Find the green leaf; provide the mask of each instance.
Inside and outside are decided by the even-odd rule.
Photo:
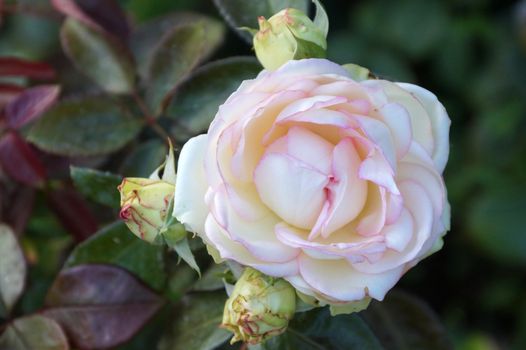
[[[66,267],[70,267],[90,263],[105,263],[119,266],[127,270],[142,280],[155,290],[160,290],[165,286],[166,276],[164,265],[163,247],[149,244],[139,239],[132,234],[122,222],[117,222],[104,228],[87,240],[81,243],[73,250],[66,263]]]
[[[70,170],[70,174],[76,188],[87,198],[99,204],[105,205],[114,208],[119,208],[120,200],[119,194],[116,187],[121,183],[122,179],[121,175],[116,175],[109,172],[104,172],[93,169],[71,166]]]
[[[57,104],[44,115],[30,130],[28,139],[42,149],[51,153],[68,156],[91,156],[110,153],[121,148],[138,134],[143,124],[137,119],[133,117],[121,106],[106,98],[92,96],[74,100],[64,101]]]
[[[182,317],[177,317],[170,330],[164,334],[159,345],[159,350],[211,350],[222,344],[231,337],[231,333],[223,329],[219,328],[222,320],[223,309],[227,296],[225,292],[207,293],[188,294],[183,300],[182,304],[176,315],[185,315]]]
[[[54,320],[38,315],[34,315],[17,319],[10,323],[0,337],[0,349],[17,350],[26,350],[30,349],[47,350],[68,350],[69,346],[65,335],[60,326]]]
[[[132,57],[122,43],[102,32],[88,26],[72,18],[67,18],[65,21],[61,30],[61,39],[64,50],[75,65],[77,69],[85,74],[99,85],[103,89],[111,93],[129,93],[133,91],[135,78],[135,69]]]
[[[327,14],[323,6],[319,0],[312,0],[316,7],[316,12],[314,20],[314,24],[323,32],[325,37],[327,37],[329,29],[329,19]]]
[[[131,151],[124,160],[120,168],[120,173],[124,174],[128,177],[149,177],[150,175],[159,165],[165,161],[167,150],[166,144],[158,139],[154,139],[140,144]]]
[[[298,314],[295,317],[291,322],[288,329],[283,335],[273,338],[262,344],[250,347],[253,350],[291,350],[300,349],[304,350],[369,349],[382,349],[382,347],[374,334],[365,322],[356,314],[331,316],[328,307],[325,307]]]
[[[182,259],[200,275],[201,275],[200,269],[190,248],[188,238],[185,237],[176,241],[172,241],[168,239],[166,241],[169,247],[173,249],[179,256]],[[184,230],[183,224],[175,224],[180,227]]]
[[[467,218],[470,236],[480,248],[491,256],[502,262],[505,262],[513,266],[519,265],[526,266],[526,236],[524,228],[526,225],[526,203],[524,200],[526,193],[524,186],[515,188],[511,187],[503,191],[493,191],[483,195],[476,200]]]
[[[408,294],[397,291],[391,291],[383,302],[372,302],[368,309],[360,313],[367,322],[382,344],[385,349],[393,349],[397,350],[414,349],[444,350],[453,348],[445,329],[429,306],[422,301]]]
[[[262,68],[254,57],[232,57],[208,63],[196,70],[188,80],[179,87],[166,112],[167,117],[175,119],[176,123],[172,134],[179,140],[184,141],[190,137],[206,130],[217,112],[218,108],[227,98],[231,93],[237,89],[243,80],[255,78]]]
[[[364,67],[360,66],[359,65],[350,63],[351,64],[345,64],[341,66],[346,69],[354,80],[357,81],[361,81],[369,79],[372,77],[370,70]]]
[[[24,288],[26,273],[26,264],[24,256],[17,239],[14,233],[10,227],[0,223],[0,318],[5,318],[10,312],[20,296]]]
[[[162,39],[164,34],[173,30],[177,26],[186,25],[200,21],[209,22],[210,18],[199,13],[185,12],[170,13],[167,15],[161,16],[140,25],[132,32],[129,43],[136,62],[138,71],[141,78],[146,79],[148,75],[148,70],[151,63],[152,55]]]
[[[224,34],[224,26],[218,21],[207,18],[203,18],[197,21],[177,26],[165,35],[153,53],[148,72],[148,78],[146,95],[146,99],[154,115],[158,116],[164,109],[170,96],[173,95],[175,89],[189,74],[197,65],[211,54],[219,45],[222,42]]]
[[[205,271],[200,279],[196,281],[193,287],[193,291],[212,291],[224,288],[223,278],[225,274],[228,269],[227,265],[223,263],[219,264],[212,263],[212,265]]]
[[[220,12],[230,26],[235,30],[250,43],[252,43],[252,34],[238,29],[241,27],[258,28],[257,18],[261,16],[268,18],[285,8],[295,8],[308,14],[310,0],[261,0],[257,1],[235,0],[214,0],[215,5],[217,6]]]

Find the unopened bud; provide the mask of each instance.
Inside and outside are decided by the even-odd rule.
[[[266,69],[275,70],[288,61],[293,59],[314,58],[324,58],[326,54],[327,43],[325,30],[319,24],[315,23],[303,12],[299,10],[291,8],[287,8],[274,15],[267,20],[263,17],[258,17],[259,27],[259,31],[254,35],[253,42],[257,58]],[[317,11],[323,11],[320,6]]]
[[[142,178],[125,178],[118,188],[121,195],[121,207],[120,216],[124,221],[128,227],[134,234],[142,239],[151,243],[162,243],[161,230],[165,227],[165,223],[169,214],[170,206],[174,196],[175,186],[171,183],[162,180],[158,180]]]
[[[231,343],[241,341],[253,344],[258,344],[269,338],[283,333],[286,329],[295,312],[296,304],[296,294],[294,289],[285,279],[269,277],[251,268],[246,268],[242,275],[235,285],[231,295],[225,305],[222,326],[234,333]]]

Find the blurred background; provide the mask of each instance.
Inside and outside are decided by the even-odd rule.
[[[339,63],[356,63],[369,68],[378,75],[396,81],[414,82],[434,92],[444,104],[452,121],[450,159],[445,174],[452,210],[452,229],[446,237],[444,249],[413,268],[402,280],[401,286],[426,300],[439,316],[451,335],[457,349],[526,349],[526,1],[486,0],[434,0],[358,1],[324,0],[330,20],[330,31],[328,41],[328,58]],[[63,84],[71,91],[78,89],[79,81],[69,74],[60,47],[59,35],[60,19],[45,0],[20,0],[16,3],[25,8],[24,13],[7,14],[0,19],[0,56],[14,56],[47,62],[59,70]],[[26,312],[36,309],[59,267],[60,256],[55,254],[71,242],[63,227],[47,210],[48,203],[37,195],[35,208],[27,224],[25,246],[26,252],[34,251],[44,263],[32,265],[29,276],[34,280],[23,297],[20,308]],[[209,0],[121,0],[122,5],[135,23],[140,23],[168,12],[186,10],[201,12],[219,18],[217,10]],[[230,29],[225,42],[212,58],[252,54],[250,45]],[[96,165],[96,160],[86,159],[83,164]],[[11,216],[20,216],[24,210],[23,206]],[[157,158],[161,160],[165,151],[160,151]],[[4,1],[7,7],[14,2]]]

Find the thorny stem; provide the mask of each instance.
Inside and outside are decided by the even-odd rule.
[[[172,140],[171,139],[167,132],[158,124],[155,117],[154,118],[148,107],[140,95],[135,90],[132,95],[139,108],[143,114],[145,118],[146,122],[151,129],[158,134],[164,140],[168,139]]]

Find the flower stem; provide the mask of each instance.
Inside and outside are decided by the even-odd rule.
[[[142,113],[145,118],[147,125],[163,139],[171,139],[169,135],[157,122],[156,118],[153,116],[148,107],[140,95],[135,90],[132,95],[134,99]]]

